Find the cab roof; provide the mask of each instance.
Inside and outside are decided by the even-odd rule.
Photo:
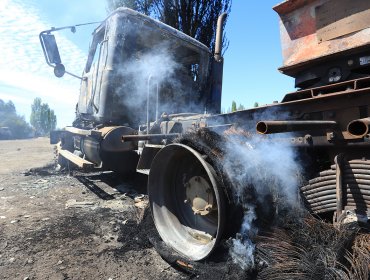
[[[101,24],[101,25],[96,28],[93,34],[97,32],[105,26],[105,22],[109,19],[115,16],[122,17],[133,17],[141,19],[143,22],[147,22],[168,33],[175,37],[187,42],[188,43],[193,45],[198,48],[211,54],[210,49],[202,43],[178,30],[164,23],[145,15],[131,9],[125,7],[121,7],[113,11]]]

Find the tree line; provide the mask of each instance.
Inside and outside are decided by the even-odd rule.
[[[42,103],[42,100],[39,98],[35,98],[33,104],[31,105],[31,109],[30,124],[26,121],[24,116],[19,115],[16,110],[14,103],[10,100],[6,102],[0,98],[0,139],[21,139],[28,138],[36,136],[46,136],[50,131],[55,129],[57,124],[57,118],[54,112],[47,103]]]

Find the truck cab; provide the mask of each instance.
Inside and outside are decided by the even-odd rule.
[[[189,36],[161,22],[127,8],[118,8],[107,17],[93,32],[87,59],[81,78],[66,71],[62,63],[56,41],[53,32],[67,28],[74,32],[76,27],[53,28],[40,33],[40,40],[47,63],[54,68],[55,75],[60,78],[66,73],[81,79],[80,92],[76,109],[76,118],[72,125],[61,132],[51,136],[52,144],[61,140],[61,152],[68,160],[83,166],[91,164],[110,170],[136,170],[137,156],[131,156],[130,168],[123,168],[120,162],[127,159],[127,154],[140,153],[140,139],[136,139],[134,135],[151,134],[162,134],[164,138],[153,140],[154,145],[172,136],[165,136],[174,132],[181,133],[194,127],[194,118],[198,124],[200,118],[208,114],[220,113],[222,73],[223,61],[220,52],[222,41],[222,27],[219,28],[219,54],[214,56],[208,47]],[[121,136],[130,136],[130,140],[122,140]],[[152,141],[146,137],[146,145]],[[75,155],[87,161],[83,163]]]
[[[77,108],[77,119],[95,124],[123,125],[138,129],[140,123],[147,120],[154,121],[164,112],[168,114],[216,112],[220,111],[221,94],[212,97],[211,84],[211,72],[212,54],[208,47],[175,29],[151,18],[127,8],[118,8],[112,14],[95,29],[88,55],[87,61],[82,74],[80,93]]]

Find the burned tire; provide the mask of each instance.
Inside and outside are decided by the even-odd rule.
[[[212,166],[203,159],[202,155],[193,149],[183,144],[171,144],[159,151],[152,163],[148,184],[148,190],[150,205],[155,225],[159,234],[165,243],[166,243],[176,251],[189,259],[194,261],[201,260],[210,255],[217,245],[221,238],[223,233],[225,221],[225,200],[223,192],[220,187],[220,182],[218,177]]]

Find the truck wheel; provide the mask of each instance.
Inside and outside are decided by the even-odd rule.
[[[191,260],[197,261],[206,258],[214,250],[222,236],[225,220],[225,202],[224,195],[220,187],[221,184],[216,173],[210,164],[205,161],[200,153],[185,145],[181,144],[171,144],[159,151],[152,163],[148,183],[148,190],[150,205],[155,225],[163,241],[179,253]]]

